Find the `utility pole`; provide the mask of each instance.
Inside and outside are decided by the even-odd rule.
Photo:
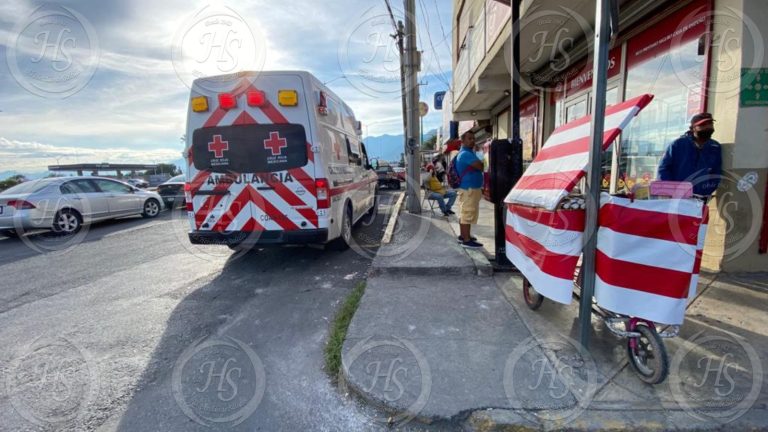
[[[396,36],[399,53],[400,65],[401,93],[403,124],[403,151],[405,151],[407,147],[408,127],[407,102],[406,91],[405,68],[405,56],[403,40],[404,32],[403,21],[397,21],[397,32]]]
[[[418,74],[420,60],[416,45],[415,0],[404,0],[405,12],[405,30],[406,44],[405,48],[406,54],[405,58],[407,114],[406,156],[407,160],[407,197],[406,205],[409,212],[415,214],[421,213],[421,202],[419,181],[420,177],[419,149],[417,142],[419,134],[419,112],[418,108],[419,100]]]

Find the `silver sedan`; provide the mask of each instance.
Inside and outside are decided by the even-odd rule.
[[[29,181],[0,192],[0,232],[7,235],[19,234],[28,230],[49,229],[62,234],[75,234],[83,225],[102,220],[135,215],[141,215],[146,218],[155,218],[163,208],[163,201],[157,193],[142,190],[125,183],[107,178],[82,176],[75,177],[52,178]]]

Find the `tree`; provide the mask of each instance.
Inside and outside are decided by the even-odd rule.
[[[18,174],[5,179],[5,180],[0,181],[0,191],[10,188],[28,180],[22,175]]]
[[[436,135],[432,135],[426,140],[422,143],[422,145],[421,149],[424,150],[435,150],[436,143],[437,137]]]
[[[168,164],[162,163],[157,165],[156,174],[168,174],[172,176],[181,175],[181,170],[174,164]]]

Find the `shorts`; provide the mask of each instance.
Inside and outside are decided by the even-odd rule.
[[[479,210],[479,203],[482,196],[482,189],[458,189],[458,199],[460,206],[459,224],[476,224],[478,220]]]

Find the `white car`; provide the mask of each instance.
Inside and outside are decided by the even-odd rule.
[[[29,230],[48,229],[61,234],[73,234],[79,231],[83,225],[102,220],[126,216],[139,215],[148,218],[155,218],[163,208],[163,201],[157,193],[142,190],[125,183],[107,178],[82,176],[52,178],[29,181],[10,188],[0,193],[0,232],[6,235],[15,236]]]

